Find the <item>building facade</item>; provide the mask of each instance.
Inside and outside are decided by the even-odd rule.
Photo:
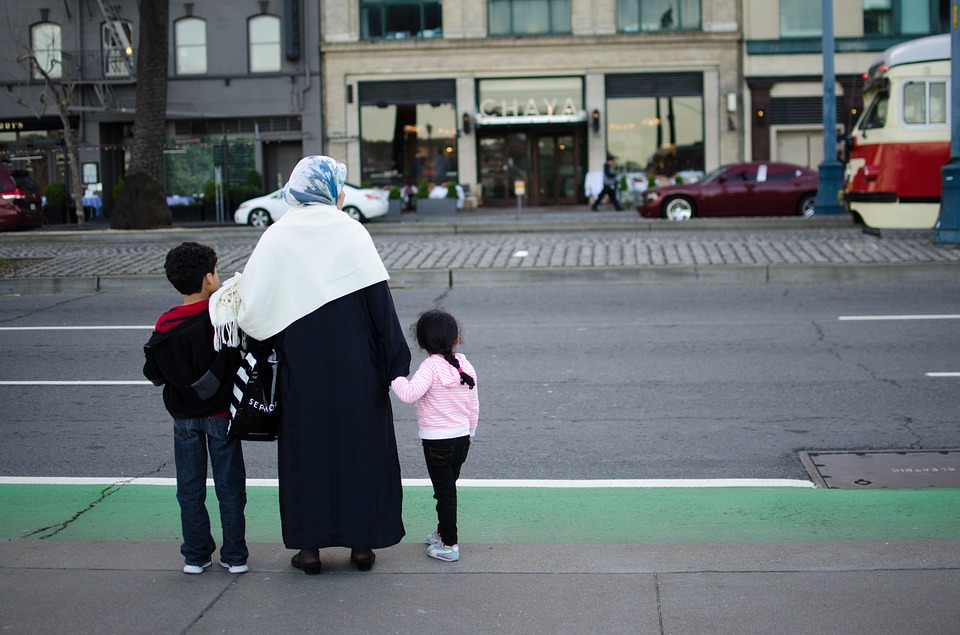
[[[755,160],[778,160],[816,168],[823,159],[822,13],[820,3],[806,0],[743,0],[743,28],[745,36],[743,63],[745,110],[745,158]],[[838,135],[848,133],[865,106],[862,102],[862,76],[882,51],[903,41],[949,31],[949,0],[833,0],[833,17],[835,41],[836,118]]]
[[[322,3],[322,31],[324,139],[328,154],[346,163],[350,174],[374,185],[414,185],[423,180],[460,182],[472,200],[484,205],[515,205],[517,183],[522,182],[525,199],[533,205],[585,203],[584,183],[587,172],[599,172],[609,154],[621,171],[672,174],[687,170],[702,172],[741,156],[741,132],[738,117],[740,19],[737,0],[402,0],[328,0]]]
[[[241,187],[234,198],[272,191],[281,185],[300,156],[323,153],[347,163],[350,183],[383,186],[415,186],[425,181],[458,183],[466,189],[469,205],[516,205],[519,187],[528,205],[584,204],[608,155],[621,173],[664,179],[701,173],[738,160],[781,160],[815,167],[823,159],[821,22],[820,3],[803,0],[196,0],[170,3],[166,162],[168,195],[194,197],[220,177],[226,191]],[[29,167],[41,184],[66,181],[62,125],[51,104],[39,101],[44,84],[33,63],[43,65],[60,88],[71,86],[70,122],[78,131],[83,180],[109,213],[114,185],[124,177],[133,134],[138,30],[137,0],[67,0],[63,2],[9,3],[0,17],[10,37],[0,41],[0,162]],[[847,131],[862,108],[860,77],[879,52],[898,42],[946,30],[950,0],[834,0],[838,132]],[[22,61],[32,51],[36,62]]]
[[[166,159],[168,196],[195,197],[219,177],[226,193],[237,186],[243,188],[234,198],[255,191],[271,191],[284,181],[300,156],[321,152],[318,3],[277,0],[195,0],[191,2],[170,2]],[[70,120],[78,135],[83,181],[89,192],[102,200],[105,213],[111,209],[114,185],[122,179],[130,159],[135,105],[136,61],[139,30],[137,0],[68,0],[64,2],[8,3],[3,12],[4,30],[16,36],[0,40],[0,81],[7,96],[0,98],[0,162],[30,168],[41,185],[66,181],[62,124],[52,104],[41,104],[44,81],[34,64],[42,64],[60,89],[71,88]],[[32,51],[36,61],[17,61]]]

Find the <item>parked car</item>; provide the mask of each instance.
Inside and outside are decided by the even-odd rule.
[[[282,189],[266,195],[245,201],[239,205],[234,214],[234,219],[237,224],[247,224],[257,227],[265,227],[280,219],[290,207],[281,196]],[[373,218],[386,215],[388,210],[388,202],[382,191],[374,189],[358,188],[349,184],[344,184],[345,197],[343,211],[356,221],[365,222]]]
[[[42,194],[27,170],[0,168],[0,230],[23,229],[28,229],[42,226],[46,220],[42,203]]]
[[[714,217],[793,215],[812,216],[818,185],[818,175],[816,171],[792,164],[764,162],[723,165],[695,183],[656,187],[645,191],[637,207],[641,216],[681,221],[695,216]]]

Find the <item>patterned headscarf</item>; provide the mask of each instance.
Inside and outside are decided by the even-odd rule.
[[[283,189],[283,199],[292,207],[300,207],[311,204],[319,204],[336,205],[346,177],[346,166],[329,157],[323,156],[309,156],[300,160],[292,172],[289,180]]]

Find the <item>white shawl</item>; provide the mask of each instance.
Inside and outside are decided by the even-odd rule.
[[[215,330],[215,348],[239,345],[239,330],[258,340],[264,340],[280,332],[292,323],[331,301],[390,278],[370,236],[362,226],[334,206],[318,204],[292,208],[264,232],[241,274],[237,273],[210,297],[209,310]]]

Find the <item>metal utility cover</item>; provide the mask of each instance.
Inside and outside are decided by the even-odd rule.
[[[937,450],[800,452],[801,460],[817,486],[838,489],[895,489],[946,488],[960,487],[960,450],[956,449]]]

